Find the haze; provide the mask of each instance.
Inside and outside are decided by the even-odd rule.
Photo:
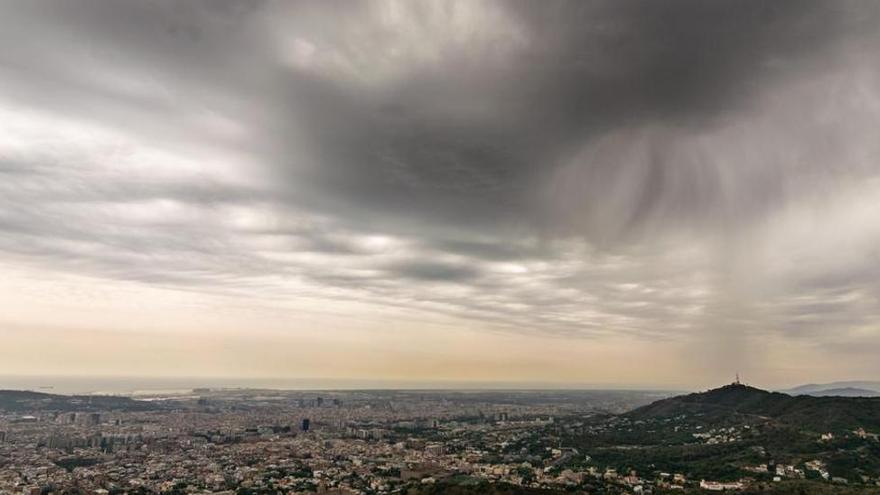
[[[730,381],[735,372],[764,387],[876,377],[880,371],[880,34],[880,3],[864,1],[318,1],[2,1],[0,5],[0,374],[332,380],[676,387],[696,388]]]

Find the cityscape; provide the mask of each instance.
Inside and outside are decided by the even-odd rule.
[[[89,398],[77,399],[70,412],[29,410],[25,404],[40,407],[39,393],[23,399],[21,413],[1,415],[0,493],[71,493],[72,488],[87,493],[281,493],[399,493],[403,487],[437,483],[453,474],[466,474],[475,480],[498,481],[537,486],[570,485],[585,475],[555,468],[575,459],[576,449],[544,448],[541,433],[564,418],[621,412],[664,394],[637,392],[580,392],[382,391],[305,393],[264,390],[199,390],[186,396],[157,397],[149,402],[120,402],[121,411],[99,410],[100,405],[88,405]]]
[[[0,494],[258,494],[327,493],[332,494],[513,493],[557,494],[568,493],[644,494],[732,491],[747,493],[802,493],[806,488],[821,493],[876,493],[880,488],[880,398],[797,396],[766,392],[736,383],[700,394],[673,397],[672,392],[616,391],[461,391],[437,390],[291,391],[240,389],[192,389],[190,393],[132,399],[119,396],[61,396],[35,392],[0,391]],[[799,399],[797,428],[782,415],[764,416],[736,404]],[[681,405],[711,404],[711,409],[678,410]],[[843,415],[839,409],[864,407],[868,409]],[[824,401],[819,411],[810,408],[810,401]]]

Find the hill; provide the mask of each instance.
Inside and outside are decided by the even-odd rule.
[[[759,418],[814,431],[849,430],[861,427],[872,430],[880,429],[880,397],[846,397],[836,396],[818,397],[803,395],[793,397],[779,392],[771,392],[740,384],[731,384],[713,390],[674,397],[658,401],[628,413],[629,418],[637,419],[660,418],[682,416],[698,417],[708,424],[719,422]]]
[[[836,388],[819,390],[805,394],[818,397],[836,396],[843,397],[880,397],[880,392],[866,389],[850,387],[845,387],[843,388]]]
[[[880,394],[880,382],[876,381],[841,381],[821,384],[808,384],[802,385],[786,390],[780,390],[780,392],[792,395],[828,395],[828,392],[843,389],[855,389],[869,391]]]
[[[158,405],[152,402],[135,400],[127,397],[107,396],[71,396],[51,394],[39,392],[14,390],[0,390],[0,411],[15,412],[56,411],[79,411],[83,412],[116,410],[135,411],[141,411],[159,409]]]

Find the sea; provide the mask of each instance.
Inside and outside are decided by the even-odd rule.
[[[192,394],[193,389],[205,388],[214,389],[326,390],[377,390],[381,389],[464,390],[524,390],[528,389],[585,390],[606,390],[610,389],[649,390],[654,387],[622,386],[618,384],[586,384],[531,382],[424,381],[306,378],[258,378],[236,377],[157,377],[54,375],[0,375],[0,390],[24,390],[67,395],[112,395],[136,397],[154,397]]]

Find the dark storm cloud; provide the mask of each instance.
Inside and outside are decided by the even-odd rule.
[[[877,2],[751,1],[449,1],[147,2],[37,1],[0,3],[0,245],[4,258],[101,276],[200,290],[235,290],[253,297],[349,300],[448,315],[512,329],[572,335],[626,334],[654,338],[712,330],[737,334],[746,326],[815,335],[792,323],[808,315],[811,327],[858,328],[876,323],[878,288],[870,279],[880,233],[870,227],[880,163]],[[844,287],[846,296],[822,301]]]
[[[713,212],[720,208],[722,181],[710,168],[676,177],[677,160],[660,142],[645,163],[621,167],[619,159],[597,160],[577,175],[583,190],[546,182],[548,177],[586,143],[611,130],[654,122],[675,126],[705,126],[724,121],[750,103],[750,97],[774,79],[792,78],[826,56],[837,41],[870,28],[875,8],[869,4],[796,1],[767,2],[484,2],[474,5],[401,4],[403,19],[423,31],[400,41],[397,24],[387,22],[381,3],[295,3],[285,6],[262,2],[147,3],[135,5],[92,2],[37,2],[20,8],[56,28],[46,41],[27,36],[28,24],[20,22],[10,30],[29,41],[15,51],[10,68],[42,77],[52,89],[41,97],[61,96],[51,104],[162,133],[177,98],[187,98],[186,106],[217,107],[236,116],[252,99],[260,111],[251,111],[269,143],[254,143],[291,184],[290,200],[355,216],[375,212],[386,228],[398,222],[422,224],[425,219],[458,225],[524,224],[541,229],[584,230],[584,224],[568,221],[546,194],[577,197],[562,203],[561,209],[596,207],[576,198],[585,195],[606,199],[591,186],[628,180],[626,203],[634,206],[621,213],[611,234],[587,225],[587,236],[612,236],[638,228],[661,208],[673,223],[695,211]],[[154,96],[120,94],[126,86],[109,82],[96,94],[94,81],[84,81],[78,59],[99,62],[139,80],[154,80],[178,95],[157,105]],[[289,35],[314,48],[314,63],[282,68],[272,56],[277,41],[263,35],[267,15],[289,14]],[[457,11],[477,11],[467,22],[480,23],[480,10],[499,10],[512,29],[485,38],[468,31],[452,42],[441,35]],[[778,195],[778,181],[772,179],[749,184],[757,198]],[[435,44],[429,64],[409,53],[405,42]],[[354,71],[314,70],[322,57],[339,59]],[[64,44],[61,53],[45,58],[43,45],[54,40]],[[133,111],[150,118],[133,123],[127,116]],[[21,91],[40,91],[28,82]],[[392,76],[370,74],[384,70]]]
[[[779,72],[796,70],[806,57],[815,57],[828,42],[845,33],[854,19],[846,17],[846,6],[810,1],[759,2],[704,2],[689,0],[675,0],[666,2],[560,2],[544,5],[526,2],[521,16],[540,35],[535,61],[541,69],[550,68],[547,85],[558,97],[559,112],[566,125],[583,126],[591,121],[596,128],[631,123],[646,118],[659,118],[676,123],[703,125],[721,113],[735,108],[767,77]]]
[[[858,23],[863,9],[853,12],[853,5],[822,2],[583,2],[501,3],[525,33],[526,43],[509,48],[510,39],[475,47],[443,46],[434,65],[401,68],[402,74],[378,88],[363,86],[361,79],[309,73],[309,67],[294,70],[290,87],[291,113],[310,123],[305,130],[319,164],[308,177],[333,200],[363,205],[391,216],[483,225],[500,222],[554,225],[562,216],[543,209],[542,182],[574,152],[605,132],[653,123],[699,128],[728,121],[751,103],[750,96],[774,81],[796,76],[824,57],[839,39],[870,27],[870,23]],[[629,170],[642,185],[628,189],[626,201],[635,205],[628,218],[617,218],[622,232],[639,226],[658,208],[666,207],[671,222],[690,215],[686,210],[714,212],[723,184],[706,166],[683,177],[684,184],[674,184],[678,158],[660,142],[636,171],[619,163],[620,157],[591,165],[576,179],[583,185],[614,183]],[[750,184],[757,198],[779,194],[778,180]],[[387,47],[387,33],[379,30],[375,37],[357,38],[380,53]],[[328,43],[350,44],[343,27]],[[602,195],[590,191],[563,191],[563,195]],[[295,177],[302,177],[298,164],[290,164]]]

